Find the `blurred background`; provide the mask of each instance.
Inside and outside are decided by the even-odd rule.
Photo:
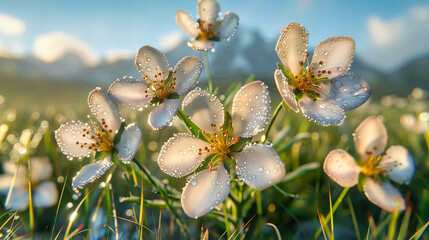
[[[398,0],[384,0],[376,1],[304,0],[236,1],[218,0],[222,12],[233,11],[240,16],[240,25],[230,42],[215,43],[215,52],[208,54],[215,86],[219,86],[221,95],[233,81],[244,82],[251,73],[269,86],[274,107],[281,100],[273,82],[273,73],[279,60],[274,48],[282,28],[293,22],[298,22],[308,29],[310,54],[320,41],[332,36],[346,35],[356,39],[356,52],[350,71],[363,76],[370,84],[373,93],[367,104],[347,114],[346,123],[342,126],[322,127],[306,121],[302,115],[282,112],[271,133],[276,150],[280,149],[288,173],[297,170],[301,165],[314,162],[321,163],[328,152],[335,148],[354,149],[351,134],[359,123],[369,115],[383,115],[389,134],[389,144],[401,144],[410,149],[416,161],[418,171],[410,187],[405,186],[400,189],[415,206],[408,233],[413,233],[429,219],[429,184],[427,180],[429,136],[428,126],[429,120],[429,4],[427,0],[402,1]],[[203,58],[202,54],[191,50],[186,43],[189,37],[174,23],[176,13],[179,8],[196,18],[196,0],[169,1],[165,0],[116,1],[112,0],[76,0],[72,1],[0,0],[0,162],[15,161],[36,156],[47,156],[53,166],[53,175],[59,190],[63,186],[68,167],[71,167],[69,180],[89,159],[69,162],[57,148],[52,132],[67,120],[85,119],[89,111],[86,101],[89,92],[97,85],[105,89],[115,80],[124,76],[141,77],[134,65],[135,54],[142,45],[150,45],[165,52],[172,68],[183,56],[193,55]],[[311,231],[318,223],[315,204],[326,214],[329,210],[327,178],[318,164],[317,169],[300,179],[285,183],[281,186],[283,190],[304,197],[306,201],[285,197],[272,189],[264,190],[264,211],[267,220],[278,225],[284,235],[304,239],[302,233]],[[137,157],[157,176],[177,189],[183,187],[185,179],[172,180],[160,171],[155,161],[162,144],[172,133],[186,130],[177,119],[171,128],[156,132],[147,126],[147,116],[150,110],[139,112],[121,108],[124,118],[138,123],[144,130],[144,143]],[[78,203],[79,198],[67,182],[58,226],[65,226],[70,213]],[[353,239],[354,233],[349,208],[337,212],[338,224],[344,224],[343,239]],[[354,188],[350,193],[355,209],[370,209],[375,216],[381,212]],[[363,234],[368,226],[368,211],[357,211],[357,218]],[[132,217],[131,204],[118,204],[118,215]],[[41,232],[48,226],[52,226],[52,218],[38,219],[36,229]],[[127,195],[129,190],[119,188],[127,183],[123,181],[112,184],[118,190],[115,197]],[[196,226],[190,232],[197,237],[201,225],[183,215],[183,220]],[[45,210],[37,209],[36,214],[54,217],[56,206]],[[81,211],[87,216],[76,219],[77,223],[87,222],[92,202]],[[337,197],[343,188],[331,183],[333,197]],[[198,86],[206,87],[206,78],[204,70]],[[158,198],[148,187],[145,197]],[[211,233],[218,237],[222,230],[211,229]],[[155,207],[148,213],[156,216],[159,209]],[[253,204],[247,219],[257,211]],[[179,233],[172,223],[172,232]],[[211,221],[204,226],[214,226]],[[95,195],[103,191],[97,188]],[[300,230],[293,233],[287,229]],[[376,219],[384,219],[385,214]],[[0,199],[4,203],[4,194]]]

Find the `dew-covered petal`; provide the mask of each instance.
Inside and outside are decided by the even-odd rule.
[[[325,159],[324,163],[323,168],[326,174],[334,181],[338,184],[343,187],[351,187],[357,184],[359,179],[359,175],[361,170],[361,166],[358,166],[354,158],[348,153],[341,149],[337,149],[330,152]]]
[[[219,5],[216,0],[199,0],[198,3],[197,8],[197,12],[202,25],[207,26],[214,26],[215,22],[218,17],[220,9]]]
[[[148,88],[144,82],[136,79],[128,78],[119,79],[110,85],[108,92],[115,100],[121,104],[134,109],[141,110],[146,107],[147,107],[148,103],[152,100],[153,96],[152,92],[148,90]]]
[[[233,99],[232,114],[232,123],[234,130],[234,135],[246,138],[254,136],[263,130],[266,125],[267,125],[270,118],[271,110],[270,104],[271,102],[269,92],[266,85],[260,81],[254,81],[243,86],[236,94]]]
[[[322,91],[328,96],[324,99],[331,99],[335,101],[339,107],[345,111],[349,111],[354,109],[358,107],[367,101],[371,93],[369,85],[361,76],[350,74],[346,74],[333,78],[331,83],[324,85]]]
[[[214,43],[208,40],[202,39],[203,40],[190,39],[189,41],[188,39],[187,45],[193,49],[197,51],[207,51],[213,48],[214,47]]]
[[[217,97],[205,91],[199,90],[193,90],[187,94],[185,98],[182,103],[182,108],[185,113],[191,121],[197,125],[200,129],[210,133],[217,132],[224,123],[224,110],[223,106]]]
[[[274,77],[277,88],[279,91],[284,101],[293,111],[298,112],[299,112],[298,104],[297,104],[295,96],[292,88],[288,83],[286,78],[281,71],[277,69],[274,74]]]
[[[284,176],[286,171],[283,163],[275,150],[270,146],[258,143],[253,143],[244,147],[241,152],[234,153],[233,157],[236,161],[236,167],[238,178],[250,186],[255,189],[261,190],[269,187],[275,184]]]
[[[198,57],[192,56],[187,56],[180,60],[175,67],[175,71],[174,75],[176,78],[175,92],[176,92],[180,95],[184,93],[189,89],[196,84],[201,72],[203,65],[202,61]]]
[[[200,31],[197,27],[197,25],[196,23],[189,14],[180,9],[177,11],[176,18],[176,22],[179,27],[186,33],[191,36],[196,37],[199,35]]]
[[[115,147],[118,151],[118,155],[119,159],[120,160],[124,163],[130,163],[136,154],[142,142],[143,136],[142,130],[141,129],[137,124],[133,123],[127,126],[122,134],[121,138],[119,142]]]
[[[355,42],[352,38],[345,36],[340,36],[338,37],[333,37],[326,39],[318,44],[315,49],[312,60],[310,66],[310,70],[317,76],[323,77],[327,77],[331,79],[347,72],[349,68],[352,61],[355,49]]]
[[[90,93],[88,99],[88,104],[92,114],[99,122],[106,131],[113,136],[117,133],[121,125],[121,120],[119,111],[118,106],[110,96],[109,94],[97,88]]]
[[[91,134],[95,135],[92,131],[89,125],[80,121],[71,121],[61,125],[60,128],[55,131],[55,137],[59,147],[63,153],[69,157],[84,157],[89,155],[93,150],[87,148],[86,146],[90,146],[93,143],[95,143],[95,140],[90,138]],[[90,134],[86,134],[89,130]]]
[[[222,163],[217,166],[217,170],[213,171],[207,169],[200,172],[190,178],[183,190],[181,197],[182,208],[187,215],[192,218],[196,218],[204,215],[211,211],[215,206],[223,202],[229,194],[230,188],[230,182],[229,175]]]
[[[174,117],[177,113],[180,107],[180,103],[179,99],[164,99],[164,102],[153,109],[149,115],[148,121],[151,127],[156,130],[159,130],[169,126]]]
[[[344,111],[337,105],[335,101],[331,100],[322,100],[309,98],[308,96],[304,96],[299,100],[299,104],[304,116],[311,120],[312,120],[324,126],[335,125],[339,125],[343,123],[345,118]]]
[[[103,175],[113,164],[111,160],[111,154],[107,153],[104,159],[98,161],[94,163],[86,165],[81,169],[73,179],[72,183],[72,187],[75,188],[81,189],[87,184],[92,182],[96,179]]]
[[[395,145],[388,148],[383,156],[380,161],[378,166],[382,168],[387,171],[384,175],[394,181],[400,183],[405,183],[410,182],[416,170],[416,166],[413,158],[410,152],[404,147],[399,145]]]
[[[33,192],[33,202],[35,207],[40,207],[45,208],[53,206],[57,203],[58,199],[59,196],[57,187],[54,182],[49,181],[45,181],[37,186]]]
[[[227,12],[220,21],[218,25],[215,30],[217,36],[222,39],[229,41],[232,36],[233,36],[237,28],[239,23],[239,19],[238,15],[232,12]]]
[[[156,80],[154,76],[157,75],[163,71],[167,73],[170,69],[167,60],[165,56],[162,52],[157,49],[147,45],[145,45],[139,49],[135,60],[135,65],[138,70],[145,78],[145,76],[152,82]]]
[[[396,210],[401,211],[405,209],[405,202],[400,192],[391,184],[387,182],[383,182],[375,181],[371,178],[367,178],[364,184],[363,189],[365,194],[370,201],[377,206],[387,211],[392,212]]]
[[[356,151],[360,157],[362,161],[368,160],[371,157],[377,157],[381,155],[384,151],[386,147],[388,138],[387,130],[381,120],[375,116],[371,116],[367,118],[358,126],[353,134],[354,142]]]
[[[179,178],[187,175],[191,173],[196,170],[198,166],[202,163],[204,159],[207,155],[207,148],[210,148],[211,145],[191,135],[185,133],[181,133],[175,135],[165,142],[160,151],[158,158],[158,164],[161,170],[165,173],[171,176]]]
[[[305,28],[301,25],[297,23],[290,23],[288,26],[282,29],[281,34],[276,45],[275,49],[281,61],[287,70],[295,76],[301,71],[302,65],[305,61],[307,56],[308,36],[308,33]]]
[[[53,169],[48,157],[33,157],[29,159],[30,163],[31,180],[35,183],[40,182],[47,179],[51,177]]]
[[[10,195],[9,200],[8,202],[5,202],[5,207],[12,210],[23,211],[27,209],[29,204],[29,195],[28,188],[22,187],[14,187]]]

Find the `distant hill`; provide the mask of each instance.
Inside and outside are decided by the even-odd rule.
[[[222,42],[216,43],[216,52],[209,54],[210,67],[215,78],[220,79],[231,79],[244,81],[249,74],[254,73],[257,79],[266,81],[269,85],[274,86],[273,80],[273,73],[279,60],[274,49],[277,39],[266,40],[258,31],[240,29],[230,42]],[[134,59],[122,60],[112,63],[104,61],[95,67],[87,67],[77,55],[68,54],[57,62],[51,63],[46,63],[31,57],[20,59],[8,59],[0,58],[0,77],[5,76],[12,78],[28,80],[46,78],[64,81],[70,81],[95,85],[107,86],[116,79],[126,75],[141,77],[134,65]],[[403,94],[415,87],[429,89],[429,55],[409,62],[402,67],[390,73],[384,73],[360,60],[356,55],[350,69],[353,73],[361,75],[370,82],[372,88],[377,95],[390,93]],[[189,49],[185,41],[177,47],[167,52],[166,55],[172,68],[183,56],[194,55],[203,58],[203,54]],[[227,85],[227,81],[221,81],[216,85]],[[201,79],[205,79],[205,72],[203,72]]]

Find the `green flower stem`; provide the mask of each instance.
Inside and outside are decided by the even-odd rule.
[[[350,188],[349,187],[345,187],[347,188],[344,188],[340,195],[334,204],[333,208],[332,209],[332,213],[329,213],[325,219],[324,224],[326,224],[331,219],[331,215],[333,215],[337,209],[339,205],[340,205],[347,193]],[[314,236],[315,239],[317,239],[321,233],[322,230],[320,226],[319,228],[315,235]]]
[[[230,239],[231,235],[228,216],[226,204],[224,201],[223,206],[224,216],[225,222],[225,226],[227,233],[227,238]]]
[[[208,86],[208,92],[211,93],[212,93],[213,89],[213,83],[210,70],[208,59],[208,52],[206,51],[204,51],[204,62],[207,76]]]
[[[283,101],[281,101],[277,107],[270,121],[267,126],[266,130],[264,134],[261,138],[261,143],[263,143],[267,140],[269,132],[274,122],[280,111],[281,110]]]
[[[152,177],[149,171],[145,166],[141,164],[135,159],[133,159],[133,161],[148,178],[150,182],[154,185],[159,192],[164,201],[165,201],[169,211],[173,214],[186,239],[190,239],[189,232],[188,234],[187,229],[185,225],[174,208],[169,201],[169,199],[168,195],[162,187],[160,187]]]

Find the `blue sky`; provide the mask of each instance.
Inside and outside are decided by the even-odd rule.
[[[47,39],[53,33],[61,33],[65,35],[60,42],[64,42],[66,38],[72,38],[71,45],[76,44],[83,47],[84,56],[93,55],[100,59],[107,56],[134,53],[140,46],[148,44],[164,50],[178,38],[187,36],[175,25],[175,15],[178,8],[196,16],[196,0],[169,1],[165,0],[116,1],[110,0],[80,0],[68,1],[48,0],[44,1],[14,0],[0,0],[0,50],[10,55],[34,55],[36,40],[44,35]],[[372,64],[378,64],[381,68],[390,69],[409,59],[429,52],[429,2],[421,0],[405,1],[396,0],[362,1],[328,0],[324,1],[304,0],[283,1],[279,0],[264,1],[250,0],[245,1],[227,0],[218,0],[222,12],[233,11],[240,16],[240,29],[256,29],[262,32],[265,38],[269,40],[277,38],[281,28],[292,22],[298,22],[305,26],[310,34],[310,47],[314,47],[319,41],[334,35],[345,35],[355,38],[357,45],[357,54]],[[17,34],[6,34],[2,31],[1,16],[9,16],[19,20],[25,25],[25,29]]]

